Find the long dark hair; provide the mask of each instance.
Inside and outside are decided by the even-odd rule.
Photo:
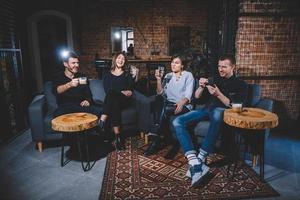
[[[125,54],[121,52],[119,52],[115,54],[112,59],[111,71],[114,71],[117,66],[116,64],[116,60],[119,55],[123,55],[125,59],[124,65],[122,66],[122,70],[125,71],[126,71],[128,67],[127,66],[127,58]]]

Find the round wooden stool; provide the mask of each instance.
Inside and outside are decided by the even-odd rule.
[[[67,114],[59,116],[55,118],[51,121],[52,128],[55,132],[62,133],[63,138],[62,140],[61,161],[61,165],[62,167],[66,165],[71,160],[64,160],[65,152],[64,153],[64,148],[65,140],[67,136],[75,136],[78,150],[83,170],[87,171],[91,169],[95,163],[95,161],[92,165],[90,162],[89,156],[89,152],[87,140],[87,133],[89,133],[91,129],[95,128],[97,126],[98,122],[98,117],[95,115],[88,113],[69,113],[71,114]],[[86,150],[86,159],[87,163],[85,164],[84,165],[82,146],[84,146]]]
[[[278,125],[278,116],[271,112],[262,109],[256,108],[243,108],[243,112],[237,112],[232,109],[226,109],[224,112],[224,117],[223,119],[225,123],[235,128],[236,132],[240,133],[241,131],[246,137],[250,138],[251,137],[257,139],[254,145],[256,146],[255,149],[258,153],[260,161],[260,177],[262,181],[264,178],[264,155],[265,133],[265,129],[273,128]],[[233,172],[234,177],[234,172],[236,168],[237,162],[235,162]],[[240,145],[241,141],[239,139],[238,144],[238,152]],[[228,173],[230,169],[228,166]]]

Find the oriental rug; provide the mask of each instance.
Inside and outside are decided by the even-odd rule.
[[[259,177],[252,168],[245,164],[241,163],[241,167],[238,168],[233,179],[227,178],[227,166],[219,166],[211,167],[209,174],[205,178],[198,187],[194,188],[190,187],[190,179],[185,176],[187,168],[187,161],[182,153],[178,153],[173,160],[167,160],[163,157],[169,148],[162,149],[157,155],[147,157],[143,155],[143,151],[148,147],[144,144],[144,140],[139,137],[132,137],[126,139],[126,150],[118,152],[116,151],[110,153],[107,158],[106,167],[99,199],[103,200],[128,199],[219,199],[239,199],[278,196],[279,195],[268,183],[260,181]]]

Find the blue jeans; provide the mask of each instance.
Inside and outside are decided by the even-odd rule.
[[[211,109],[207,108],[203,108],[198,110],[194,110],[177,117],[177,118],[173,120],[173,125],[176,131],[176,136],[182,147],[184,151],[185,155],[191,154],[192,153],[196,153],[190,135],[187,130],[187,125],[191,123],[199,122],[203,120],[208,117],[210,121],[210,125],[208,131],[201,148],[202,149],[208,153],[209,153],[213,152],[215,143],[219,134],[219,130],[220,126],[223,122],[223,115],[225,108],[218,107]]]

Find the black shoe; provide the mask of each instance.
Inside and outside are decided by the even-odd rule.
[[[120,135],[122,134],[116,134],[116,136],[115,145],[117,150],[124,150],[125,148],[125,142],[122,136]]]
[[[158,152],[160,150],[161,146],[161,142],[159,137],[157,135],[153,140],[153,141],[144,152],[145,157],[146,156],[149,156],[154,154]]]
[[[174,159],[180,148],[179,144],[173,144],[171,148],[164,157],[166,159]]]

